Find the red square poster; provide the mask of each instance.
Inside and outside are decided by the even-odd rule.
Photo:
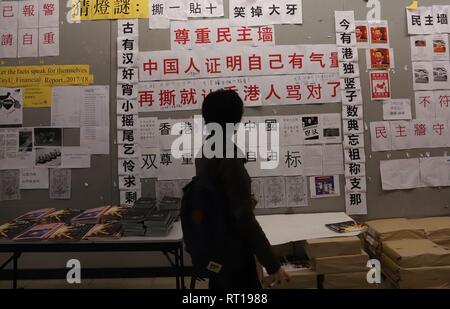
[[[371,96],[372,100],[384,100],[389,99],[391,98],[390,75],[389,71],[371,71],[370,73],[371,89]]]

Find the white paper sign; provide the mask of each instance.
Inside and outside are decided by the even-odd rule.
[[[264,193],[265,208],[268,209],[281,208],[286,207],[286,194],[285,177],[268,177],[263,179]]]
[[[19,29],[18,34],[18,58],[31,57],[38,57],[38,49],[39,33],[37,28],[22,28],[24,29]]]
[[[383,101],[383,120],[408,120],[412,118],[411,111],[411,99],[392,99]]]
[[[450,166],[448,163],[449,157],[431,157],[429,158],[420,158],[420,180],[421,186],[432,187],[450,186]]]
[[[410,35],[417,34],[423,34],[424,32],[422,28],[422,25],[421,14],[420,10],[416,10],[406,9],[407,16],[408,32]]]
[[[20,170],[20,189],[24,190],[31,189],[49,189],[49,170],[45,168],[37,168],[35,169],[24,169]]]
[[[274,2],[275,1],[252,0],[230,0],[229,5],[229,16],[231,24],[239,26],[239,25],[256,26],[268,24],[303,24],[302,0],[281,0]]]
[[[371,122],[370,125],[372,152],[381,151],[387,151],[392,149],[392,138],[390,124],[389,122]]]
[[[161,160],[160,155],[160,150],[159,148],[155,148],[143,147],[141,150],[141,157],[140,164],[142,175],[141,173],[141,178],[158,178],[159,166]]]
[[[30,1],[19,1],[19,9],[18,13],[19,17],[19,29],[23,29],[38,28],[39,24],[39,7],[38,2],[37,0],[34,0]]]
[[[380,168],[382,183],[382,188],[387,191],[390,190],[408,189],[417,188],[420,183],[420,167],[418,158],[414,159],[388,160],[380,161]]]
[[[19,12],[18,9],[19,5],[19,1],[1,1],[0,4],[0,31],[2,32],[8,30],[15,30],[17,34],[18,22],[18,16]]]
[[[80,127],[81,107],[80,101],[80,97],[83,93],[82,87],[72,86],[64,86],[60,87],[52,87],[51,123],[53,127],[62,127],[75,128]]]
[[[337,33],[348,32],[346,33],[354,32],[355,30],[355,20],[354,11],[335,11],[335,28]]]
[[[59,1],[57,0],[38,0],[39,8],[39,27],[58,27],[59,25]]]
[[[50,169],[50,176],[49,191],[50,199],[62,199],[66,200],[71,198],[71,169]]]
[[[310,182],[311,198],[320,198],[335,197],[340,196],[340,190],[339,175],[332,176],[320,176],[310,177]]]
[[[344,165],[343,152],[343,148],[341,144],[335,145],[323,145],[323,175],[329,175],[333,174],[335,175],[340,174],[344,174]]]
[[[346,214],[351,215],[367,215],[367,198],[366,193],[362,192],[347,192],[346,195]]]
[[[415,92],[415,104],[416,118],[419,119],[432,119],[436,118],[436,103],[434,93],[433,91],[419,91]]]
[[[39,57],[54,56],[59,56],[59,27],[54,27],[52,28],[39,28]]]
[[[91,168],[91,156],[89,150],[81,147],[63,147],[62,150],[61,168]]]
[[[299,207],[308,206],[308,199],[307,188],[308,182],[306,177],[302,176],[294,176],[285,178],[286,190],[286,207]]]

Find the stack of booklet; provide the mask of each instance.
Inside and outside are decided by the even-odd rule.
[[[71,219],[71,223],[80,224],[94,224],[101,223],[101,222],[103,218],[104,214],[111,206],[102,206],[100,207],[94,208],[86,210],[77,216]]]
[[[121,220],[123,226],[124,232],[124,236],[145,236],[147,228],[144,223],[147,219],[151,218],[152,213],[156,211],[156,208],[129,208],[124,214]]]
[[[35,225],[35,222],[27,221],[14,221],[0,225],[0,239],[12,239],[21,234],[27,230]]]
[[[181,206],[181,200],[180,198],[165,196],[159,201],[159,206],[158,208],[162,211],[169,211],[171,215],[175,217],[175,218],[179,217],[180,210]]]
[[[139,198],[134,204],[134,208],[156,208],[157,204],[156,199],[154,198],[147,198],[141,197],[143,198]]]
[[[176,219],[172,214],[170,210],[158,210],[151,213],[149,217],[143,222],[146,228],[146,236],[158,237],[163,236],[167,236],[170,232]]]

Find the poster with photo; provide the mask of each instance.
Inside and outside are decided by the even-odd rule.
[[[341,128],[341,115],[337,114],[333,114],[321,114],[320,121],[322,135],[320,138],[323,143],[342,143]]]
[[[22,89],[18,88],[0,88],[0,125],[21,125],[23,120],[23,99],[22,97],[23,93]]]
[[[302,119],[303,139],[305,144],[309,144],[316,143],[319,141],[320,137],[319,116],[317,115],[315,116],[304,116],[300,119]]]
[[[340,192],[339,175],[332,176],[318,176],[310,177],[310,184],[311,198],[320,198],[335,197],[340,196]]]
[[[62,145],[63,133],[61,128],[42,128],[38,127],[40,128],[34,128],[34,139],[35,147],[61,147]]]
[[[355,31],[357,43],[358,46],[363,48],[368,46],[369,40],[369,29],[368,22],[366,21],[356,21],[355,24]]]
[[[413,65],[412,63],[414,77],[413,82],[413,86],[414,90],[432,90],[433,88],[433,81],[432,83],[433,77],[432,78],[433,70],[433,66],[432,62],[413,62]]]
[[[373,45],[389,45],[389,33],[387,20],[374,23],[370,23],[370,44]]]
[[[33,135],[33,129],[20,129],[18,133],[19,133],[19,152],[32,152],[33,150],[33,140],[34,142]]]
[[[391,98],[390,75],[389,71],[371,71],[370,73],[371,93],[371,99],[374,100],[386,100]]]
[[[411,53],[412,61],[432,61],[433,59],[433,53],[432,48],[433,50],[433,44],[430,36],[425,36],[420,35],[416,36],[411,36],[410,39],[411,49]]]
[[[433,89],[442,90],[446,89],[444,90],[450,89],[449,72],[450,74],[450,63],[447,61],[439,61],[437,62],[433,62]]]
[[[391,49],[387,48],[371,48],[368,52],[369,54],[367,58],[371,61],[368,63],[368,67],[372,69],[387,69],[393,67],[393,65]]]
[[[446,34],[437,34],[432,36],[432,44],[433,60],[436,61],[448,61],[449,59],[449,42],[448,35]]]
[[[39,148],[35,148],[35,166],[38,167],[60,167],[62,162],[61,156],[62,152],[61,147],[41,147]]]

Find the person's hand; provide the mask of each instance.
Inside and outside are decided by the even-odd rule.
[[[277,286],[290,281],[290,277],[281,266],[278,271],[270,275],[264,281],[265,286],[269,287],[270,288]]]
[[[254,195],[252,194],[251,196],[252,208],[255,209],[258,203],[258,201]]]

